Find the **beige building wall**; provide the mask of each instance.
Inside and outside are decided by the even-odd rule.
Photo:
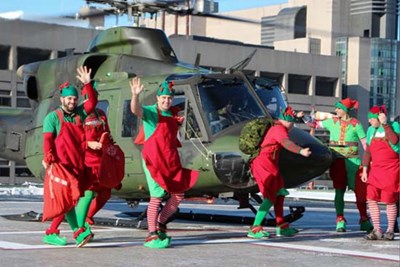
[[[298,38],[300,39],[291,40],[275,41],[274,44],[274,49],[282,51],[294,52],[309,53],[310,51],[310,42],[309,38]]]
[[[349,1],[337,0],[325,0],[321,1],[309,0],[291,0],[284,4],[220,13],[220,15],[247,19],[261,22],[261,17],[276,16],[284,8],[288,8],[302,6],[307,6],[307,34],[305,38],[281,41],[274,42],[274,49],[279,50],[296,52],[309,52],[309,44],[311,38],[320,40],[321,46],[320,53],[324,55],[333,55],[335,52],[335,38],[347,35],[348,19],[347,13],[349,8]],[[220,19],[195,16],[177,16],[166,13],[165,22],[165,31],[167,35],[178,34],[182,34],[197,35],[226,40],[234,40],[249,44],[261,45],[261,24],[242,22]],[[156,19],[144,19],[141,24],[151,27],[162,28],[162,15]]]

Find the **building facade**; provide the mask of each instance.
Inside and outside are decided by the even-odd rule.
[[[320,55],[337,56],[341,58],[342,66],[342,86],[343,96],[349,96],[357,98],[361,104],[358,114],[363,124],[367,126],[366,114],[371,106],[384,104],[388,107],[389,115],[392,119],[400,114],[400,92],[396,89],[400,87],[399,66],[400,62],[399,54],[400,46],[398,38],[398,24],[400,0],[290,0],[284,4],[223,13],[223,15],[248,19],[252,21],[243,22],[193,16],[187,17],[178,17],[170,14],[165,17],[165,30],[167,34],[196,35],[228,40],[234,40],[249,44],[270,46],[277,50]],[[153,27],[161,27],[149,19],[144,24]]]

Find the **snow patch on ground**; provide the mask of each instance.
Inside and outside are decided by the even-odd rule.
[[[9,186],[1,185],[0,183],[0,196],[39,196],[43,195],[43,184],[31,183],[27,182],[23,184],[16,186]]]

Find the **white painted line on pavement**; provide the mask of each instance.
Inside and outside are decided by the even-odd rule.
[[[99,232],[106,232],[125,231],[134,231],[139,229],[130,228],[126,228],[108,227],[107,225],[107,228],[90,228],[92,229],[94,233]],[[20,235],[31,234],[44,234],[45,230],[41,230],[37,231],[14,231],[0,232],[0,235],[17,235],[22,234]],[[60,229],[61,235],[64,233],[72,233],[72,230],[68,230]]]
[[[212,240],[200,239],[194,239],[186,240],[177,238],[172,241],[172,246],[194,244],[223,244],[240,243],[257,245],[270,247],[315,252],[320,253],[344,255],[358,257],[382,260],[386,260],[400,262],[400,255],[393,255],[378,253],[353,250],[346,250],[327,247],[323,247],[300,245],[289,243],[281,243],[257,240],[245,238],[219,239]],[[18,250],[39,249],[71,248],[75,248],[75,245],[60,246],[42,245],[28,245],[19,243],[0,241],[0,249]],[[97,247],[125,247],[143,245],[143,241],[138,241],[134,242],[101,242],[97,243],[95,242],[87,244],[84,248]]]

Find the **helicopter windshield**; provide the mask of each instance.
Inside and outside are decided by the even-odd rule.
[[[264,116],[263,112],[250,92],[249,89],[244,82],[235,78],[231,78],[227,79],[207,79],[198,84],[198,88],[200,97],[201,105],[209,126],[213,135],[234,124],[255,118]]]
[[[268,111],[272,117],[272,118],[277,119],[279,115],[280,111],[285,109],[287,105],[282,95],[280,88],[277,86],[261,86],[256,84],[255,87],[257,95],[258,95],[266,107],[267,107]]]

